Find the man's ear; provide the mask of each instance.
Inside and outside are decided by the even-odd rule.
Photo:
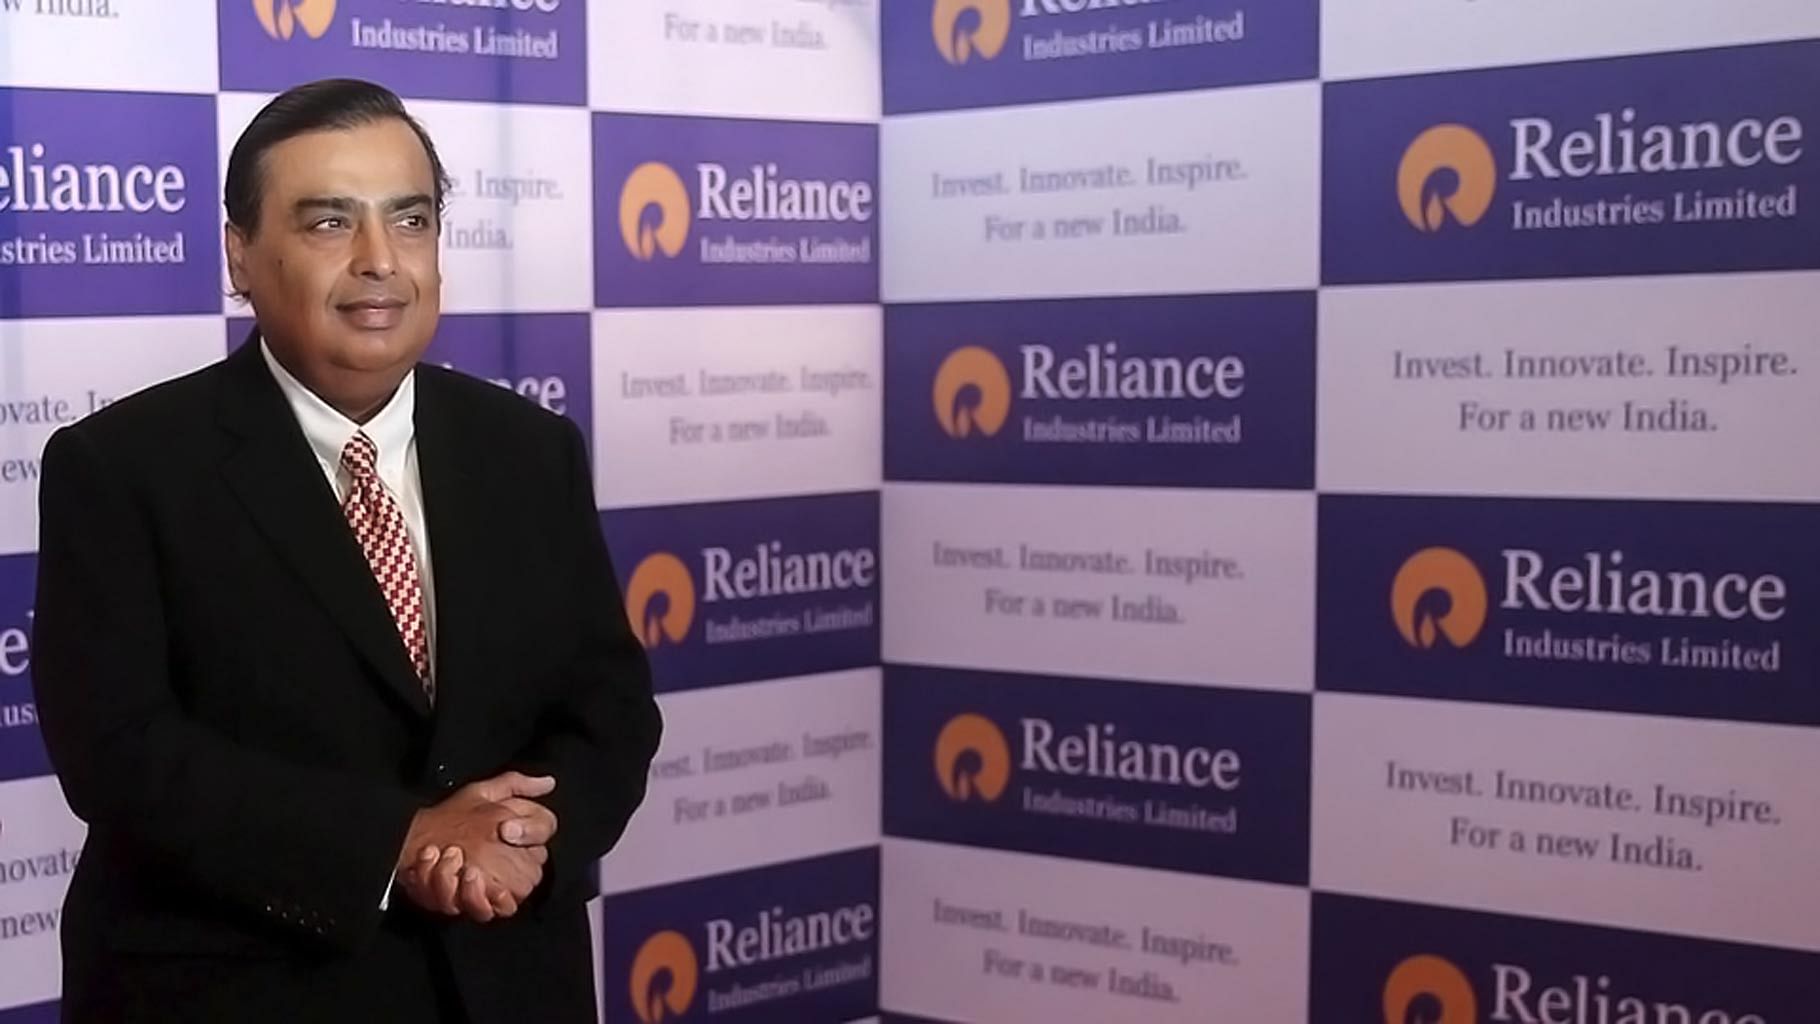
[[[248,241],[240,228],[231,222],[224,222],[224,249],[229,280],[234,294],[242,296],[247,295],[251,278],[246,269],[246,248]]]

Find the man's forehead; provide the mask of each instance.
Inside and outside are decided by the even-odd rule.
[[[311,132],[285,140],[264,154],[269,193],[333,194],[360,197],[383,197],[432,191],[433,173],[422,145],[408,127],[394,120],[351,128]]]

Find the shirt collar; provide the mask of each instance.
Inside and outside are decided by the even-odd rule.
[[[415,372],[408,373],[385,406],[363,426],[347,418],[299,381],[277,360],[262,337],[259,342],[261,352],[313,451],[327,468],[339,472],[342,450],[356,432],[364,432],[378,449],[378,472],[382,478],[401,479],[405,469],[407,452],[414,438]]]

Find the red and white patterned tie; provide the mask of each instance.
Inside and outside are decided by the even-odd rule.
[[[353,484],[342,508],[388,603],[401,638],[427,696],[434,704],[435,689],[431,674],[425,624],[423,594],[415,552],[404,515],[380,481],[377,471],[377,447],[363,432],[356,432],[344,447],[340,462],[350,475]]]

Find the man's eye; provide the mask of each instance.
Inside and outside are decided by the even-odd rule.
[[[408,228],[417,229],[427,228],[429,221],[426,215],[420,214],[408,214],[402,219],[402,223]]]
[[[315,220],[310,226],[311,230],[318,231],[329,229],[339,229],[345,225],[345,219],[340,217],[325,217]]]

